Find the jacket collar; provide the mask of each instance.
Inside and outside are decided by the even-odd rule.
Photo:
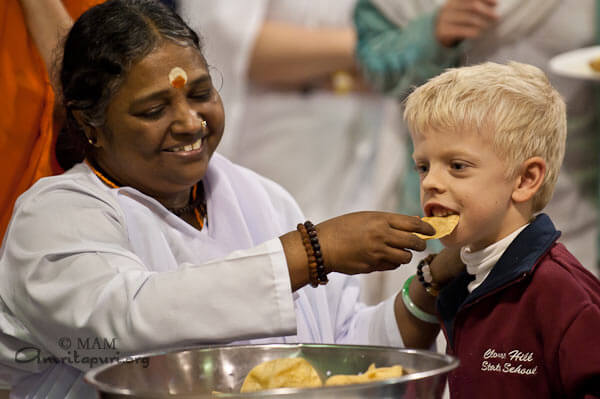
[[[468,284],[474,277],[464,272],[447,285],[440,293],[437,301],[438,311],[444,324],[449,341],[452,342],[452,334],[454,319],[457,313],[461,308],[523,276],[532,273],[540,258],[545,254],[560,235],[560,231],[556,230],[555,226],[547,215],[542,213],[537,216],[513,241],[502,255],[484,282],[470,294],[467,289]]]

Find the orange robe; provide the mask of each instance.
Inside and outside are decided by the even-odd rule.
[[[11,217],[14,202],[19,195],[26,190],[39,178],[62,172],[54,157],[54,145],[58,128],[55,124],[53,116],[55,100],[45,65],[33,41],[28,32],[22,8],[18,0],[0,0],[0,189],[0,238],[2,237]],[[62,0],[72,18],[76,18],[86,9],[104,0]]]

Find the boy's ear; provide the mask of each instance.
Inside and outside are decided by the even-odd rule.
[[[546,163],[543,158],[536,156],[525,160],[522,165],[521,171],[517,177],[514,191],[513,189],[512,198],[514,202],[521,203],[526,202],[532,198],[542,185],[546,172]]]

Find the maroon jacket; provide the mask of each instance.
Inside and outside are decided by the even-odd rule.
[[[440,293],[437,303],[448,345],[448,353],[460,358],[460,366],[448,375],[451,399],[580,398],[600,398],[600,281],[587,271],[562,244],[555,242],[560,235],[547,215],[542,214],[535,219],[508,247],[483,283],[469,295],[467,285],[474,278],[465,272],[454,280]]]

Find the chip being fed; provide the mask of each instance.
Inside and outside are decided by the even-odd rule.
[[[436,239],[444,237],[450,234],[454,230],[458,223],[459,219],[459,215],[454,214],[444,217],[422,217],[421,220],[431,225],[435,230],[435,234],[431,236],[426,235],[418,233],[412,233],[425,240],[432,239]]]

